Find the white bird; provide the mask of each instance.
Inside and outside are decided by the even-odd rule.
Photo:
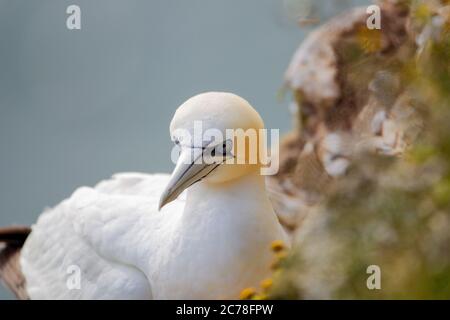
[[[248,160],[250,149],[230,151],[229,147],[217,149],[224,143],[236,143],[235,139],[207,144],[195,138],[188,142],[181,133],[194,133],[195,121],[201,121],[204,130],[215,128],[225,135],[225,129],[263,129],[263,120],[247,101],[231,93],[209,92],[192,97],[178,108],[170,124],[171,137],[181,147],[180,157],[171,176],[162,174],[123,173],[114,175],[112,179],[100,182],[95,188],[81,187],[57,206],[42,213],[25,242],[20,254],[20,266],[26,282],[25,287],[27,295],[32,299],[204,299],[237,298],[243,288],[254,286],[270,274],[271,253],[269,244],[275,240],[287,241],[287,237],[273,210],[265,189],[265,179],[260,173],[261,164],[228,164],[223,161],[231,158]],[[213,158],[212,162],[192,162],[204,156],[207,151]]]

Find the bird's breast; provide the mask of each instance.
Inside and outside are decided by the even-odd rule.
[[[171,238],[167,243],[164,255],[156,266],[152,286],[157,299],[175,299],[179,298],[202,299],[237,298],[243,288],[256,285],[263,279],[269,275],[272,254],[270,250],[270,243],[283,237],[282,231],[275,216],[272,212],[244,212],[211,208],[206,212],[201,210],[188,216],[184,215],[180,221],[175,225]]]

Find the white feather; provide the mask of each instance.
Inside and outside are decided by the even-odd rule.
[[[286,238],[273,212],[263,212],[270,207],[263,188],[253,181],[263,177],[248,177],[226,190],[202,190],[202,184],[192,186],[193,196],[201,194],[204,201],[195,201],[194,212],[184,212],[185,196],[169,204],[159,212],[157,208],[159,197],[170,176],[127,173],[115,175],[113,179],[101,182],[95,188],[81,187],[72,196],[54,208],[43,213],[35,225],[22,251],[21,264],[27,283],[27,289],[32,299],[103,299],[236,298],[240,290],[248,286],[254,286],[268,274],[271,257],[269,246],[271,241]],[[75,265],[81,269],[81,289],[69,289],[67,282],[72,275],[68,273],[69,267]]]

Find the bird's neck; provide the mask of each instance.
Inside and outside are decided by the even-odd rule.
[[[205,181],[196,184],[188,189],[187,198],[184,215],[195,215],[198,213],[210,212],[210,215],[219,214],[226,214],[237,215],[242,213],[247,214],[253,213],[258,214],[268,213],[273,215],[273,209],[266,193],[264,176],[260,175],[257,170],[241,177],[224,183],[212,183]]]
[[[174,231],[171,240],[170,252],[177,257],[177,265],[168,265],[163,269],[170,274],[165,283],[172,281],[176,292],[184,286],[172,280],[181,278],[185,285],[187,291],[180,293],[195,299],[201,297],[212,297],[235,298],[243,287],[256,287],[260,281],[270,275],[269,267],[273,257],[269,244],[275,240],[286,240],[285,235],[273,211],[265,190],[265,179],[257,172],[223,184],[213,184],[204,180],[188,188],[185,209],[177,222],[170,224]]]

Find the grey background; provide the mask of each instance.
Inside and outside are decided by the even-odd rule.
[[[70,1],[52,0],[0,0],[0,226],[15,224],[32,224],[45,206],[54,206],[80,185],[91,185],[120,171],[169,172],[173,166],[170,160],[171,144],[168,133],[168,124],[177,106],[192,95],[209,90],[231,91],[244,97],[260,112],[268,128],[279,128],[283,132],[290,130],[291,122],[288,108],[289,96],[282,101],[276,97],[282,85],[283,74],[292,55],[308,30],[299,28],[293,18],[308,11],[308,1],[302,0],[162,0],[155,1],[83,0]],[[324,19],[341,7],[370,1],[314,1],[316,8],[314,12]],[[74,3],[81,7],[82,30],[72,31],[66,29],[66,7]],[[0,299],[12,298],[11,294],[0,287]]]

